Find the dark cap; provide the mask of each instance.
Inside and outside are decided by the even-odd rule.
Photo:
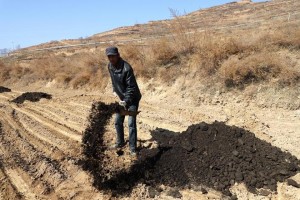
[[[107,56],[112,55],[118,55],[119,53],[118,48],[116,47],[108,47],[106,50],[106,54]]]

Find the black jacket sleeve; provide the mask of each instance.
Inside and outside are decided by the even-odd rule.
[[[126,89],[124,101],[125,101],[127,105],[131,105],[135,95],[136,87],[137,84],[136,81],[133,71],[132,67],[131,69],[130,67],[126,75]]]

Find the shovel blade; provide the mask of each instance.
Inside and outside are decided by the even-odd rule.
[[[123,110],[124,109],[120,110],[120,112],[119,113],[124,116],[128,115],[129,116],[136,116],[141,112],[139,111],[133,111]]]

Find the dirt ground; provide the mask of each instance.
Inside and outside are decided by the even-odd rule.
[[[270,91],[264,88],[256,88],[255,93],[249,89],[243,93],[218,90],[206,90],[199,88],[191,88],[194,92],[178,92],[177,85],[167,90],[159,87],[149,90],[149,85],[140,84],[144,95],[140,105],[140,113],[138,117],[138,145],[141,153],[135,158],[130,156],[128,145],[117,151],[108,148],[114,141],[115,134],[113,116],[109,104],[117,101],[110,92],[110,87],[104,92],[97,91],[69,90],[50,87],[13,87],[0,93],[0,160],[0,199],[171,199],[300,199],[300,177],[299,170],[300,148],[300,91],[274,92],[268,96]],[[51,95],[52,99],[38,98],[33,101],[27,100],[20,104],[10,102],[26,92],[41,92]],[[128,128],[125,121],[125,132],[127,138]]]

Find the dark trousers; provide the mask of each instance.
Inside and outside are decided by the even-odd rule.
[[[128,117],[129,135],[129,146],[131,151],[135,151],[136,150],[137,142],[137,131],[136,116],[130,116]],[[124,136],[124,122],[125,116],[123,116],[118,113],[116,115],[115,122],[115,126],[117,134],[117,137],[116,144],[121,144],[125,143]],[[130,111],[138,111],[138,107],[139,105],[137,102],[137,105],[132,105],[127,109]]]

